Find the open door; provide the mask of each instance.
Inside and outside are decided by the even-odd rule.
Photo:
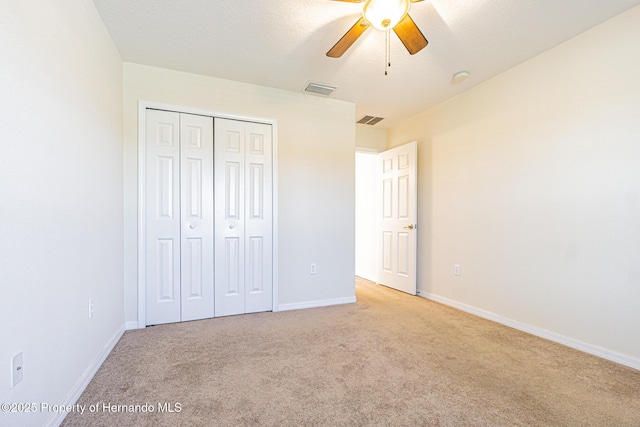
[[[417,143],[415,141],[379,154],[379,201],[381,207],[377,231],[380,261],[379,266],[379,280],[381,284],[416,296],[417,193]]]

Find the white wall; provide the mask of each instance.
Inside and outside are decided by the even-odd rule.
[[[419,290],[425,294],[551,333],[572,343],[640,368],[640,92],[637,73],[640,68],[640,6],[629,11],[422,114],[389,131],[390,147],[415,139],[419,141],[419,222],[422,226],[419,247]],[[462,276],[453,276],[453,263],[461,264]]]
[[[356,125],[356,137],[355,144],[358,151],[356,155],[356,211],[355,274],[361,277],[376,282],[377,278],[377,242],[375,238],[376,226],[375,208],[376,204],[375,196],[376,184],[376,166],[377,162],[375,154],[385,150],[387,141],[386,130],[365,125]]]
[[[378,164],[378,158],[376,153],[364,152],[356,152],[356,192],[355,196],[356,204],[356,228],[355,233],[356,239],[355,256],[356,254],[355,271],[356,275],[374,282],[378,281],[377,260],[377,247],[378,243],[376,234],[377,224],[377,217],[376,212],[377,206],[376,195]]]
[[[124,330],[123,297],[122,62],[91,0],[22,0],[1,3],[0,9],[0,223],[0,402],[68,404],[82,391],[83,381]],[[39,426],[53,420],[54,412],[32,414],[0,414],[0,425]],[[10,358],[20,351],[24,352],[24,381],[10,390]],[[88,318],[88,299],[95,300],[93,319]]]
[[[136,259],[137,231],[137,129],[138,100],[144,100],[262,118],[278,120],[278,159],[279,297],[278,304],[281,308],[294,307],[299,304],[328,302],[354,298],[354,227],[355,205],[354,200],[355,106],[349,103],[297,93],[134,64],[124,63],[125,175],[125,313],[128,321],[137,321],[137,263]],[[317,265],[317,275],[309,275],[309,265],[314,261]]]

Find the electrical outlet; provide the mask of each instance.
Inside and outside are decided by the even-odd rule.
[[[454,273],[456,276],[460,276],[461,274],[461,268],[459,264],[454,264]]]
[[[310,266],[310,274],[316,274],[317,270],[316,268],[316,264],[315,263],[311,263]]]
[[[94,306],[93,299],[90,299],[88,305],[88,317],[91,318],[92,318],[94,311]]]
[[[11,358],[11,388],[14,388],[23,378],[24,367],[23,364],[23,353],[21,352]]]

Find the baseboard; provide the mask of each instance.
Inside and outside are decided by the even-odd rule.
[[[125,331],[125,327],[123,324],[116,332],[106,344],[91,365],[87,368],[82,376],[78,380],[62,404],[65,405],[74,405],[77,401],[107,357],[121,338]],[[53,415],[45,424],[45,426],[57,427],[62,423],[67,414],[68,413],[59,413]]]
[[[360,275],[356,274],[356,278],[357,278],[370,282],[374,283],[378,283],[378,278],[375,276],[370,276]]]
[[[354,303],[356,302],[356,298],[355,296],[349,297],[333,299],[313,301],[299,303],[281,304],[277,306],[277,311],[283,311],[303,309],[310,308],[314,308],[335,305]]]
[[[590,354],[612,361],[616,363],[640,370],[640,359],[619,353],[597,346],[589,344],[543,329],[539,328],[507,318],[501,316],[494,313],[423,291],[418,291],[418,295],[425,298],[460,310],[504,325],[560,344]]]
[[[129,321],[127,322],[126,322],[124,327],[126,331],[138,329],[138,322],[136,321]]]
[[[378,283],[377,280],[370,279],[365,277],[356,275],[356,280],[359,280],[367,282],[371,284],[376,284]]]

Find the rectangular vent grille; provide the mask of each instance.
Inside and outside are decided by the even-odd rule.
[[[383,120],[384,120],[384,118],[367,115],[366,115],[357,121],[358,124],[374,125],[378,123]]]
[[[304,90],[306,92],[320,95],[327,96],[331,95],[333,91],[334,91],[338,88],[324,84],[314,83],[310,82]]]

